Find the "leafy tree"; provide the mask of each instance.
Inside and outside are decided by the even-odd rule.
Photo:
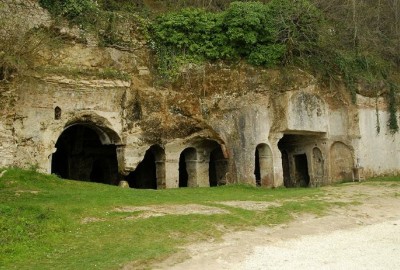
[[[318,46],[319,32],[322,22],[322,15],[318,9],[310,2],[306,0],[272,0],[267,6],[268,19],[272,21],[272,26],[277,33],[277,36],[275,42],[286,46],[286,52],[285,57],[287,62],[292,61],[294,57],[300,57],[312,54],[316,47]]]

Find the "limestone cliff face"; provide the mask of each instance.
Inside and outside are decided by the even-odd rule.
[[[351,179],[354,167],[361,165],[369,175],[400,172],[397,165],[400,158],[399,135],[390,135],[384,124],[388,116],[383,103],[376,114],[371,104],[376,100],[360,96],[357,104],[352,104],[349,96],[341,85],[329,90],[319,85],[313,76],[299,69],[285,70],[256,68],[243,63],[227,65],[221,62],[184,66],[176,82],[160,87],[152,67],[152,56],[144,41],[129,31],[127,40],[136,45],[134,50],[98,46],[95,37],[88,34],[78,39],[73,29],[51,23],[48,14],[31,1],[6,1],[7,8],[0,12],[7,13],[11,2],[20,7],[30,2],[29,12],[40,14],[28,28],[41,25],[55,29],[65,38],[61,46],[43,46],[36,56],[37,68],[0,85],[1,102],[0,107],[0,166],[25,166],[38,165],[40,170],[59,174],[64,177],[113,183],[126,178],[132,187],[157,188],[188,186],[206,186],[238,182],[270,186],[316,186],[343,179]],[[381,134],[376,134],[376,116],[382,124]],[[391,156],[391,162],[384,161],[388,152]]]

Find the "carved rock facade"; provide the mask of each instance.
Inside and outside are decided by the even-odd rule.
[[[116,184],[125,179],[134,188],[169,188],[219,185],[238,182],[271,187],[317,186],[352,178],[354,168],[362,166],[367,176],[399,173],[400,156],[399,135],[390,133],[385,124],[389,117],[383,100],[358,96],[356,104],[352,104],[346,91],[339,85],[334,90],[321,87],[311,75],[299,70],[285,71],[260,69],[241,63],[234,66],[221,63],[187,66],[175,83],[166,87],[157,86],[157,80],[152,70],[149,52],[144,48],[134,52],[121,51],[111,48],[102,48],[72,42],[56,52],[44,49],[40,54],[45,58],[50,54],[57,56],[49,60],[52,66],[98,71],[110,67],[122,70],[131,77],[125,80],[103,79],[98,76],[58,76],[50,71],[19,76],[11,82],[3,82],[0,86],[1,103],[0,108],[0,166],[16,166],[27,167],[35,165],[42,171],[68,178]],[[376,130],[377,120],[382,124],[380,134]],[[46,23],[49,17],[43,16]]]

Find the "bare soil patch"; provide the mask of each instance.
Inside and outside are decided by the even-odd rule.
[[[280,203],[272,202],[249,201],[225,201],[223,202],[219,202],[219,204],[222,204],[228,206],[239,208],[247,210],[256,211],[262,211],[266,210],[271,207],[278,207],[282,205]]]
[[[188,204],[184,205],[164,205],[142,206],[125,206],[114,209],[117,212],[132,213],[137,214],[127,218],[129,219],[146,218],[157,216],[172,215],[181,215],[198,214],[205,215],[222,214],[229,213],[229,211],[220,208],[202,205],[196,204]]]
[[[106,221],[105,219],[93,217],[86,217],[82,219],[81,222],[83,224],[91,223],[95,222],[99,222]]]

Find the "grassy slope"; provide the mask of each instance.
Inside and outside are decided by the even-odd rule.
[[[215,188],[195,188],[160,190],[145,190],[123,189],[113,186],[66,180],[62,180],[54,176],[40,174],[32,171],[24,171],[17,169],[8,169],[0,181],[0,269],[116,269],[125,263],[135,261],[142,267],[147,263],[164,257],[176,251],[178,247],[190,241],[205,239],[220,236],[223,230],[243,229],[253,226],[275,224],[288,221],[293,213],[307,212],[321,214],[334,202],[326,202],[322,200],[323,191],[319,189],[277,189],[273,190],[246,186],[227,186]],[[169,204],[187,204],[191,203],[214,206],[220,200],[280,201],[282,205],[263,211],[252,211],[221,205],[217,206],[229,210],[229,214],[200,215],[196,214],[186,215],[171,215],[141,219],[125,219],[133,213],[120,213],[113,211],[114,207]],[[82,223],[83,219],[88,217],[101,219],[104,221]]]

